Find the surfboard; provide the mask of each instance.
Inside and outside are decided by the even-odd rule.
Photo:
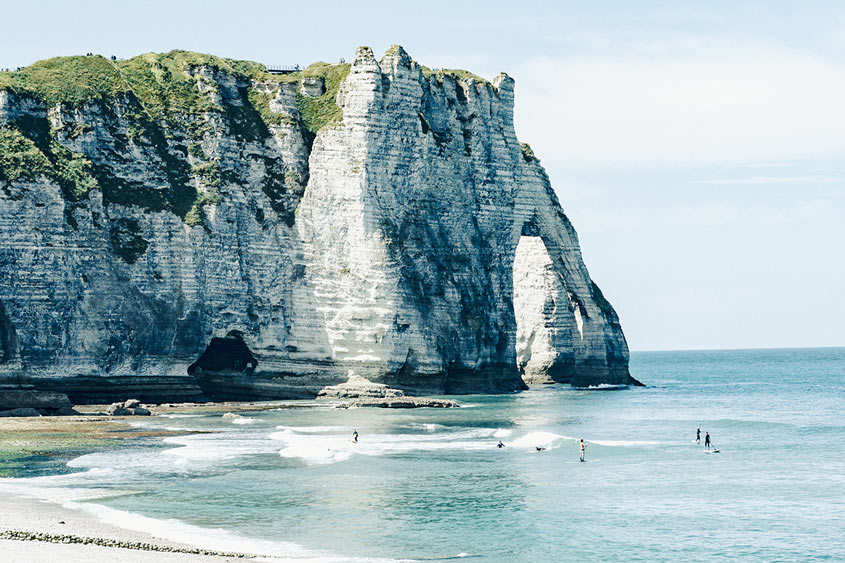
[[[717,449],[712,449],[714,450],[704,450],[705,453],[718,453],[721,451]]]

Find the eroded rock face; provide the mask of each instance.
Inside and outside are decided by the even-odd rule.
[[[372,382],[414,393],[506,392],[525,388],[525,382],[629,383],[627,347],[616,314],[587,275],[575,234],[534,154],[516,139],[513,126],[513,81],[503,73],[492,83],[452,72],[429,73],[396,47],[378,62],[368,48],[360,48],[352,65],[323,65],[324,77],[304,87],[300,79],[283,80],[215,61],[186,64],[179,85],[163,92],[183,92],[192,105],[159,113],[144,70],[135,70],[124,91],[64,103],[36,91],[0,90],[0,270],[0,378],[25,378],[35,386],[67,392],[75,402],[119,399],[120,381],[131,382],[131,393],[147,403],[210,396],[235,399],[314,397],[325,387],[346,383],[350,370]],[[542,278],[519,289],[540,262],[514,263],[523,236],[542,242]],[[536,309],[540,290],[554,305],[551,314],[532,315],[521,310],[520,294]]]
[[[51,413],[57,412],[63,409],[71,407],[71,403],[66,395],[62,393],[40,391],[32,389],[22,389],[0,388],[0,410],[26,409],[26,408],[42,410]]]

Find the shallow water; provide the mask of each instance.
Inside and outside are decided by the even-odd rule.
[[[223,430],[218,433],[169,438],[157,446],[138,446],[83,456],[70,462],[76,473],[4,482],[9,485],[41,488],[40,495],[82,501],[105,519],[218,548],[330,560],[478,558],[489,561],[845,560],[845,388],[845,348],[823,349],[638,353],[632,357],[632,373],[650,387],[617,391],[590,391],[548,387],[515,395],[462,397],[465,408],[401,410],[363,409],[338,410],[306,402],[305,408],[258,412],[227,420],[218,415],[157,417],[138,423],[189,430]],[[708,454],[693,440],[698,426],[711,434],[719,454]],[[577,439],[587,440],[587,463],[579,463]],[[353,428],[361,434],[357,444],[350,441]]]

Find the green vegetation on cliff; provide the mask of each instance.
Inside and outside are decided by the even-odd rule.
[[[209,191],[204,193],[200,193],[185,217],[185,223],[191,226],[202,225],[205,214],[204,206],[215,205],[220,202],[220,197],[218,194],[216,188]]]
[[[279,77],[267,73],[264,66],[250,61],[240,61],[187,51],[175,50],[164,54],[149,53],[126,60],[112,61],[101,56],[81,56],[57,57],[37,62],[18,71],[0,73],[0,90],[9,90],[42,100],[49,106],[60,104],[76,106],[95,99],[113,100],[118,95],[134,94],[152,119],[161,118],[166,112],[180,112],[196,113],[216,109],[197,88],[197,80],[193,75],[195,68],[207,67],[230,75],[237,78],[261,81],[278,81]]]
[[[243,182],[235,167],[204,151],[205,139],[223,124],[228,134],[242,142],[262,144],[272,136],[272,127],[299,124],[309,140],[322,128],[342,121],[343,114],[336,102],[337,92],[351,65],[318,63],[300,71],[281,75],[268,73],[263,64],[177,50],[162,54],[149,53],[126,60],[110,60],[100,56],[58,57],[38,62],[15,72],[0,72],[0,90],[13,93],[7,122],[0,128],[0,184],[8,194],[10,182],[34,181],[42,177],[59,185],[66,200],[78,206],[92,189],[100,189],[104,205],[132,205],[155,211],[170,210],[191,226],[203,224],[204,208],[218,203],[220,185]],[[264,160],[267,178],[262,187],[271,199],[272,207],[288,220],[287,193],[301,191],[302,179],[274,159]],[[294,95],[300,116],[272,111],[269,106],[281,87]],[[305,96],[299,85],[303,78],[322,79],[325,91],[319,96]],[[132,168],[140,152],[150,164],[143,176]],[[68,224],[76,228],[72,205],[68,207]],[[74,153],[68,146],[83,147],[88,154]]]
[[[433,69],[423,65],[419,65],[423,76],[427,79],[434,77],[438,82],[442,83],[445,77],[451,78],[457,82],[473,80],[479,84],[492,86],[487,80],[480,76],[465,70],[457,69]]]
[[[61,104],[73,107],[94,100],[112,101],[119,96],[134,96],[152,121],[225,110],[210,94],[219,89],[212,76],[198,75],[197,69],[203,68],[226,74],[243,83],[297,83],[303,78],[322,78],[325,83],[326,93],[317,97],[297,96],[298,104],[308,129],[315,132],[323,126],[340,120],[343,114],[334,101],[341,82],[347,76],[351,64],[316,63],[301,71],[281,75],[268,73],[262,64],[179,50],[166,53],[149,53],[126,60],[112,61],[100,56],[57,57],[37,62],[16,72],[0,72],[0,90],[7,90],[44,101],[50,107]],[[286,117],[269,111],[270,93],[249,87],[247,99],[267,123],[279,123]]]
[[[536,156],[531,147],[528,143],[520,143],[521,153],[522,151],[523,159],[527,162],[531,162],[537,160]]]
[[[291,117],[283,114],[273,112],[270,108],[270,102],[274,95],[270,92],[260,91],[254,88],[249,88],[247,93],[250,104],[254,107],[261,117],[266,126],[280,125],[284,121],[293,119]]]
[[[72,56],[53,58],[37,62],[16,72],[0,74],[0,90],[8,89],[19,94],[28,94],[44,101],[49,106],[60,104],[78,105],[92,99],[103,98],[111,98],[118,94],[127,90],[127,86],[114,64],[107,59],[97,56]]]
[[[93,177],[91,162],[83,155],[72,152],[50,138],[43,139],[39,144],[22,132],[20,127],[6,126],[0,128],[0,181],[13,182],[20,179],[33,181],[42,175],[57,183],[62,189],[64,196],[70,201],[77,201],[84,197],[89,190],[96,188],[96,181]]]
[[[0,127],[0,180],[12,182],[22,178],[32,181],[50,169],[51,164],[44,154],[40,151],[33,141],[14,128]]]
[[[327,125],[336,123],[341,121],[343,117],[342,109],[335,103],[341,82],[348,75],[351,64],[332,64],[319,62],[313,64],[303,71],[295,75],[289,75],[289,79],[314,78],[319,78],[324,81],[325,91],[321,96],[313,97],[306,96],[297,91],[297,106],[302,116],[305,125],[308,130],[315,133]]]

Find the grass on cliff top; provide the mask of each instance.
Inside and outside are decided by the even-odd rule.
[[[347,63],[341,64],[332,64],[318,61],[299,73],[287,76],[288,80],[300,80],[304,78],[322,78],[325,86],[325,91],[321,96],[315,97],[304,96],[298,90],[296,96],[297,106],[301,114],[306,127],[310,132],[315,133],[327,125],[342,121],[343,116],[342,109],[336,104],[336,100],[340,85],[349,73],[351,65]]]
[[[73,56],[69,57],[57,57],[37,62],[16,72],[4,73],[0,77],[0,89],[9,89],[18,93],[27,93],[43,100],[50,106],[60,103],[79,104],[91,99],[111,97],[127,89],[126,83],[111,61],[99,56]]]
[[[199,91],[196,78],[189,73],[192,68],[186,59],[180,56],[146,54],[124,61],[117,61],[115,65],[136,97],[153,121],[159,121],[170,116],[182,116],[186,114],[199,114],[217,109],[209,96]]]
[[[210,96],[197,88],[197,79],[193,74],[193,69],[205,66],[230,75],[241,80],[268,83],[296,83],[307,77],[315,77],[324,79],[326,92],[318,97],[297,96],[297,103],[307,129],[314,133],[326,125],[342,120],[342,112],[335,102],[340,83],[348,74],[351,65],[317,62],[301,71],[280,75],[267,73],[265,66],[254,62],[224,58],[189,51],[175,50],[164,54],[148,53],[125,60],[112,61],[101,56],[58,57],[37,62],[16,72],[0,72],[0,90],[9,90],[43,100],[49,106],[63,104],[77,106],[91,100],[100,99],[110,101],[120,95],[134,94],[151,119],[157,121],[167,118],[223,110],[214,105]],[[278,124],[285,118],[268,110],[270,95],[250,89],[249,100],[267,124]]]
[[[427,79],[433,77],[442,83],[445,77],[449,77],[456,81],[465,81],[474,80],[479,84],[492,87],[492,84],[487,80],[480,76],[465,70],[457,69],[433,69],[423,65],[419,65],[423,75]]]
[[[175,107],[182,105],[190,106],[194,98],[193,93],[182,99],[185,94],[181,87],[184,82],[190,81],[196,93],[195,81],[188,76],[194,67],[207,66],[238,77],[264,81],[278,81],[278,77],[267,73],[265,67],[258,63],[222,58],[211,55],[178,50],[162,54],[149,53],[126,60],[112,61],[101,56],[81,56],[57,57],[37,62],[18,71],[0,73],[0,90],[8,89],[23,94],[29,94],[44,101],[51,106],[59,103],[77,105],[96,98],[110,99],[119,94],[140,89],[136,94],[142,102],[150,102],[154,113],[163,100],[150,99],[150,94],[161,94],[160,88],[176,87],[177,92],[171,93],[167,92],[166,101],[174,102]]]

